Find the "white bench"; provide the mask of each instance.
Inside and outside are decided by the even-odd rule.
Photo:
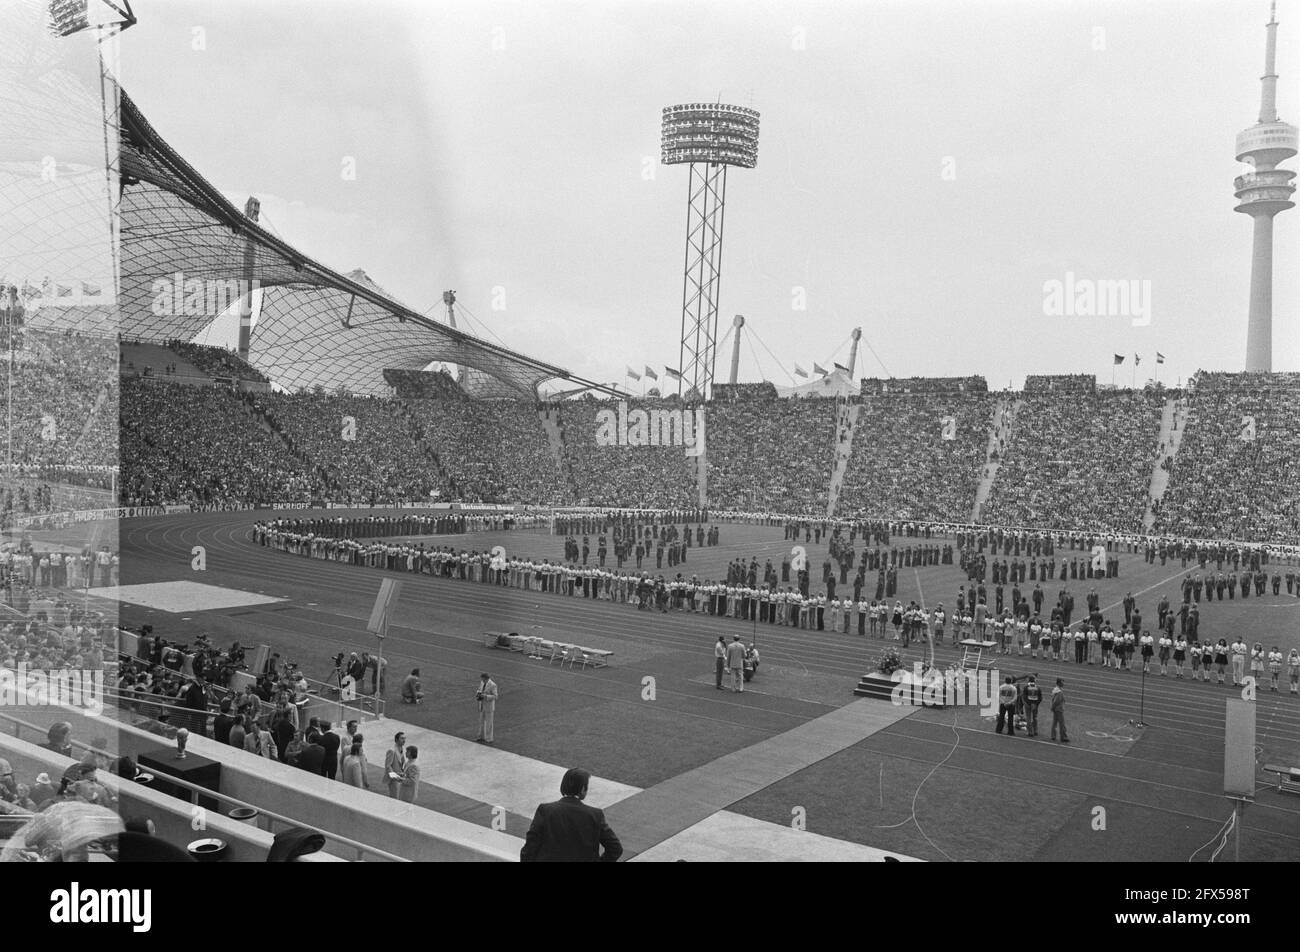
[[[1277,765],[1265,765],[1263,769],[1268,772],[1277,774],[1279,778],[1278,792],[1286,792],[1300,794],[1300,767],[1288,767]]]

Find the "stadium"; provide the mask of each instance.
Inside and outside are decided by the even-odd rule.
[[[1277,53],[1278,12],[1269,16],[1260,120],[1238,136],[1237,160],[1251,167],[1211,202],[1219,232],[1253,219],[1251,267],[1232,245],[1239,313],[1218,318],[1213,342],[1196,326],[1138,338],[1152,295],[1117,279],[1081,289],[1072,270],[1036,264],[1035,320],[1119,313],[1124,332],[1073,327],[1035,352],[1043,332],[1026,333],[1012,357],[970,347],[931,361],[887,345],[915,332],[878,315],[864,330],[826,316],[726,318],[755,272],[730,265],[747,254],[760,144],[778,160],[788,125],[768,111],[718,102],[672,104],[641,122],[660,137],[654,200],[675,225],[639,236],[664,248],[659,321],[585,324],[578,307],[538,331],[477,318],[452,289],[411,307],[370,276],[405,268],[384,259],[349,271],[283,236],[255,195],[235,200],[203,171],[227,150],[253,154],[253,167],[292,167],[299,157],[153,113],[132,95],[131,45],[149,12],[105,2],[19,0],[0,12],[4,102],[19,121],[0,158],[5,227],[0,253],[7,403],[0,687],[0,835],[7,857],[223,862],[460,862],[568,858],[538,806],[561,798],[600,811],[603,858],[642,862],[1155,862],[1294,861],[1300,848],[1300,366],[1279,342],[1296,339],[1295,227],[1289,219],[1297,130],[1278,118],[1277,72],[1300,68]],[[1254,62],[1264,9],[1251,3],[1239,38]],[[575,278],[605,239],[592,227],[590,252],[557,244]],[[1177,342],[1187,377],[1159,379]],[[1037,299],[1061,275],[1062,312]],[[172,130],[208,147],[196,154],[171,143]],[[683,269],[680,195],[689,185]],[[1245,336],[1245,360],[1218,352]],[[1023,380],[999,386],[1012,359]]]

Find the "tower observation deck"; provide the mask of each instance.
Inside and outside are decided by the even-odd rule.
[[[1270,372],[1272,368],[1272,309],[1273,219],[1276,214],[1293,207],[1294,171],[1276,168],[1278,164],[1296,155],[1300,149],[1300,132],[1297,127],[1279,120],[1276,109],[1277,76],[1275,67],[1277,20],[1274,0],[1267,29],[1265,73],[1262,77],[1261,108],[1257,123],[1239,133],[1236,142],[1236,159],[1252,167],[1253,171],[1235,177],[1234,188],[1238,204],[1234,210],[1252,216],[1254,225],[1246,363],[1247,372]]]

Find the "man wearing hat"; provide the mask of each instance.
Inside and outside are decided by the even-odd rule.
[[[49,774],[45,772],[41,772],[36,776],[35,783],[30,792],[31,799],[40,807],[56,797],[56,791],[51,781]]]

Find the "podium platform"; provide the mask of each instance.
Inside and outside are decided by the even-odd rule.
[[[887,701],[892,701],[893,692],[897,683],[891,678],[877,672],[871,672],[862,676],[853,692],[856,696],[874,698]]]
[[[961,669],[973,668],[978,671],[983,664],[983,654],[991,651],[997,647],[997,641],[980,641],[976,639],[964,639],[959,643],[963,649],[960,664]]]
[[[911,707],[920,706],[942,709],[946,707],[946,699],[944,691],[940,690],[937,698],[932,695],[927,699],[924,690],[924,685],[916,685],[913,673],[909,670],[902,680],[896,681],[891,677],[877,672],[871,672],[862,676],[853,692],[856,696],[884,700],[899,706]],[[895,691],[902,687],[904,694],[901,704],[895,700]]]

